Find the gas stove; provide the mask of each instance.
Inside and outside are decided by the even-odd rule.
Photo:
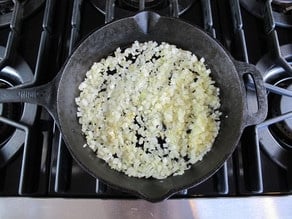
[[[21,87],[31,87],[46,83],[53,79],[76,46],[91,32],[114,20],[133,15],[141,10],[151,10],[165,16],[173,16],[200,27],[217,40],[228,50],[235,59],[254,64],[262,74],[268,92],[269,112],[265,122],[245,130],[235,152],[213,176],[199,185],[173,195],[170,199],[202,197],[232,197],[292,194],[292,75],[291,67],[292,59],[292,34],[291,5],[290,1],[217,0],[90,0],[58,1],[54,0],[34,1],[8,1],[0,1],[0,88]],[[61,133],[47,111],[40,106],[24,103],[2,103],[0,107],[0,197],[52,197],[124,199],[137,199],[132,195],[112,188],[89,175],[74,161],[63,142]],[[257,106],[253,89],[249,88],[247,80],[247,95],[249,110],[256,110]]]

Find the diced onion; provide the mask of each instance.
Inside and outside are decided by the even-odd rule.
[[[204,57],[199,59],[190,52],[164,42],[160,44],[152,41],[141,43],[135,41],[131,46],[123,51],[119,48],[110,56],[93,65],[86,74],[86,78],[79,86],[80,96],[75,99],[78,109],[77,116],[82,127],[82,131],[86,137],[87,145],[96,153],[98,157],[106,161],[111,168],[123,172],[129,176],[162,179],[172,175],[181,175],[193,164],[202,159],[205,154],[210,150],[219,131],[220,123],[220,108],[219,91],[211,77],[211,70],[206,68]]]

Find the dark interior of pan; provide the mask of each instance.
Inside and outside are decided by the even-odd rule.
[[[224,49],[214,40],[203,31],[189,24],[174,18],[161,17],[155,13],[147,12],[142,12],[133,17],[122,19],[105,26],[94,32],[79,45],[64,67],[57,95],[57,108],[60,126],[65,141],[70,151],[79,164],[91,174],[95,177],[114,187],[131,192],[150,201],[159,201],[182,189],[196,185],[211,176],[224,162],[231,154],[235,148],[241,134],[243,127],[245,105],[242,94],[243,86],[231,59]],[[77,107],[75,103],[75,99],[79,94],[78,86],[84,80],[85,74],[95,61],[96,62],[112,53],[118,47],[123,47],[129,45],[136,40],[142,42],[152,40],[159,42],[166,42],[174,44],[183,49],[190,50],[199,57],[204,57],[208,66],[212,72],[212,76],[220,90],[221,107],[220,109],[222,113],[220,130],[212,149],[201,161],[195,164],[181,176],[172,176],[162,180],[129,177],[124,174],[111,169],[103,160],[97,158],[93,152],[88,148],[81,147],[85,144],[85,139],[81,132],[81,126],[78,122],[76,115]]]

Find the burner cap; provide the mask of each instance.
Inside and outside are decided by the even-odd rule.
[[[292,26],[292,4],[291,0],[273,0],[271,5],[273,10],[273,14],[275,22],[278,26],[291,28]],[[265,17],[264,16],[265,1],[253,0],[240,0],[240,4],[250,13],[255,16],[261,18]]]
[[[262,149],[267,153],[270,158],[282,168],[287,169],[289,164],[288,159],[291,159],[290,155],[292,151],[292,118],[283,121],[269,126],[270,127],[261,128],[259,131],[259,137]],[[284,89],[292,90],[292,78],[284,69],[279,66],[276,66],[274,58],[271,54],[267,54],[258,62],[256,66],[261,73],[265,82],[271,84],[278,86]],[[270,92],[268,95],[268,119],[273,118],[282,114],[292,111],[292,97],[283,96]],[[288,44],[280,47],[282,56],[287,60],[290,65],[292,64],[292,44]]]

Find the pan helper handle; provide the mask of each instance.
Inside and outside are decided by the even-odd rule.
[[[268,109],[267,100],[267,94],[266,89],[264,85],[263,79],[260,72],[258,71],[254,65],[243,62],[238,61],[234,61],[237,70],[240,78],[243,84],[243,90],[245,91],[246,87],[253,85],[255,89],[258,105],[258,109],[257,111],[253,113],[249,112],[247,108],[247,103],[245,106],[246,110],[245,108],[246,113],[244,126],[247,127],[245,126],[255,125],[261,122],[266,118]],[[251,80],[250,84],[246,84],[244,81],[244,75],[247,75],[246,74],[250,75]]]

